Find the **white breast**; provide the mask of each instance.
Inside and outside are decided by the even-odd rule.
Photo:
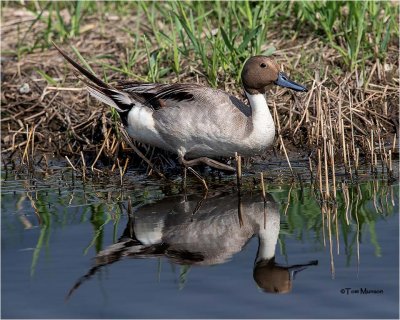
[[[280,215],[278,209],[266,208],[267,212],[266,216],[265,229],[263,220],[260,224],[260,228],[258,236],[259,236],[259,246],[258,255],[256,261],[267,260],[271,259],[275,256],[275,252],[276,246],[278,240],[280,228]]]
[[[262,94],[257,94],[253,95],[246,92],[246,95],[252,108],[252,118],[253,130],[249,137],[246,140],[251,144],[255,145],[259,145],[265,148],[272,144],[275,136],[275,125],[264,95]]]

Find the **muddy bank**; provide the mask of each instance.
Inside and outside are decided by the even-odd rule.
[[[314,165],[324,164],[331,168],[342,164],[349,170],[365,162],[377,168],[380,161],[389,169],[398,158],[397,140],[398,136],[398,44],[395,40],[389,44],[386,60],[366,59],[363,70],[347,71],[340,57],[318,37],[303,37],[283,38],[279,32],[270,32],[268,41],[278,49],[273,54],[286,70],[309,87],[308,94],[298,94],[275,88],[268,93],[268,102],[277,124],[277,137],[274,147],[264,154],[249,161],[260,163],[277,160],[286,161],[285,152],[291,161],[310,159]],[[26,42],[38,41],[45,33],[47,26],[41,19],[34,23],[36,16],[22,7],[15,8],[5,7],[2,13],[2,67],[1,122],[3,159],[29,164],[39,159],[46,161],[47,153],[59,159],[68,159],[68,165],[78,167],[107,166],[112,170],[123,170],[141,165],[149,172],[153,170],[165,171],[176,167],[175,157],[148,146],[125,140],[117,115],[107,107],[92,99],[59,54],[49,44],[20,54],[21,34]],[[125,31],[131,27],[134,16],[122,16],[118,24],[113,22],[114,16],[104,15],[108,28],[99,28],[99,16],[87,14],[81,22],[86,28],[80,33],[61,45],[78,59],[77,55],[69,48],[70,44],[86,59],[97,74],[105,75],[110,84],[133,77],[133,73],[144,81],[149,80],[148,58],[144,53],[139,56],[129,75],[124,75],[121,71],[129,47],[143,45],[142,40],[134,39]],[[200,64],[194,67],[191,55],[182,59],[179,78],[171,71],[162,76],[161,82],[195,82],[208,83]],[[223,72],[218,86],[244,100],[240,85],[232,75]],[[142,16],[138,28],[150,36],[146,17]],[[150,41],[151,50],[167,50],[158,47],[156,42]],[[161,65],[169,64],[166,59]]]

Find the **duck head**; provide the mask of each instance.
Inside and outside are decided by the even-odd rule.
[[[314,260],[304,264],[299,264],[288,266],[282,266],[275,262],[275,257],[259,261],[255,265],[253,271],[253,277],[258,286],[266,293],[282,294],[291,292],[292,288],[292,283],[298,273],[303,270],[310,266],[314,266],[318,265],[318,260]]]
[[[253,56],[247,60],[243,68],[241,76],[243,85],[246,91],[251,94],[259,94],[257,93],[265,94],[266,90],[269,85],[274,84],[282,87],[286,87],[295,91],[307,92],[308,91],[305,87],[290,80],[287,75],[279,70],[279,66],[275,60],[269,57],[263,56]]]

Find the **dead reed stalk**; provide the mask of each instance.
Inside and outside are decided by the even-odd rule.
[[[266,193],[265,189],[264,180],[263,172],[260,172],[260,178],[262,190],[262,196],[265,203],[266,200]]]
[[[237,187],[239,191],[240,192],[242,184],[242,165],[241,156],[236,152],[235,151],[236,167],[236,173],[237,183]]]

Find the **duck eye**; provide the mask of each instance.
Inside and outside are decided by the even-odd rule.
[[[262,68],[266,68],[266,64],[265,63],[261,63],[260,66]]]

